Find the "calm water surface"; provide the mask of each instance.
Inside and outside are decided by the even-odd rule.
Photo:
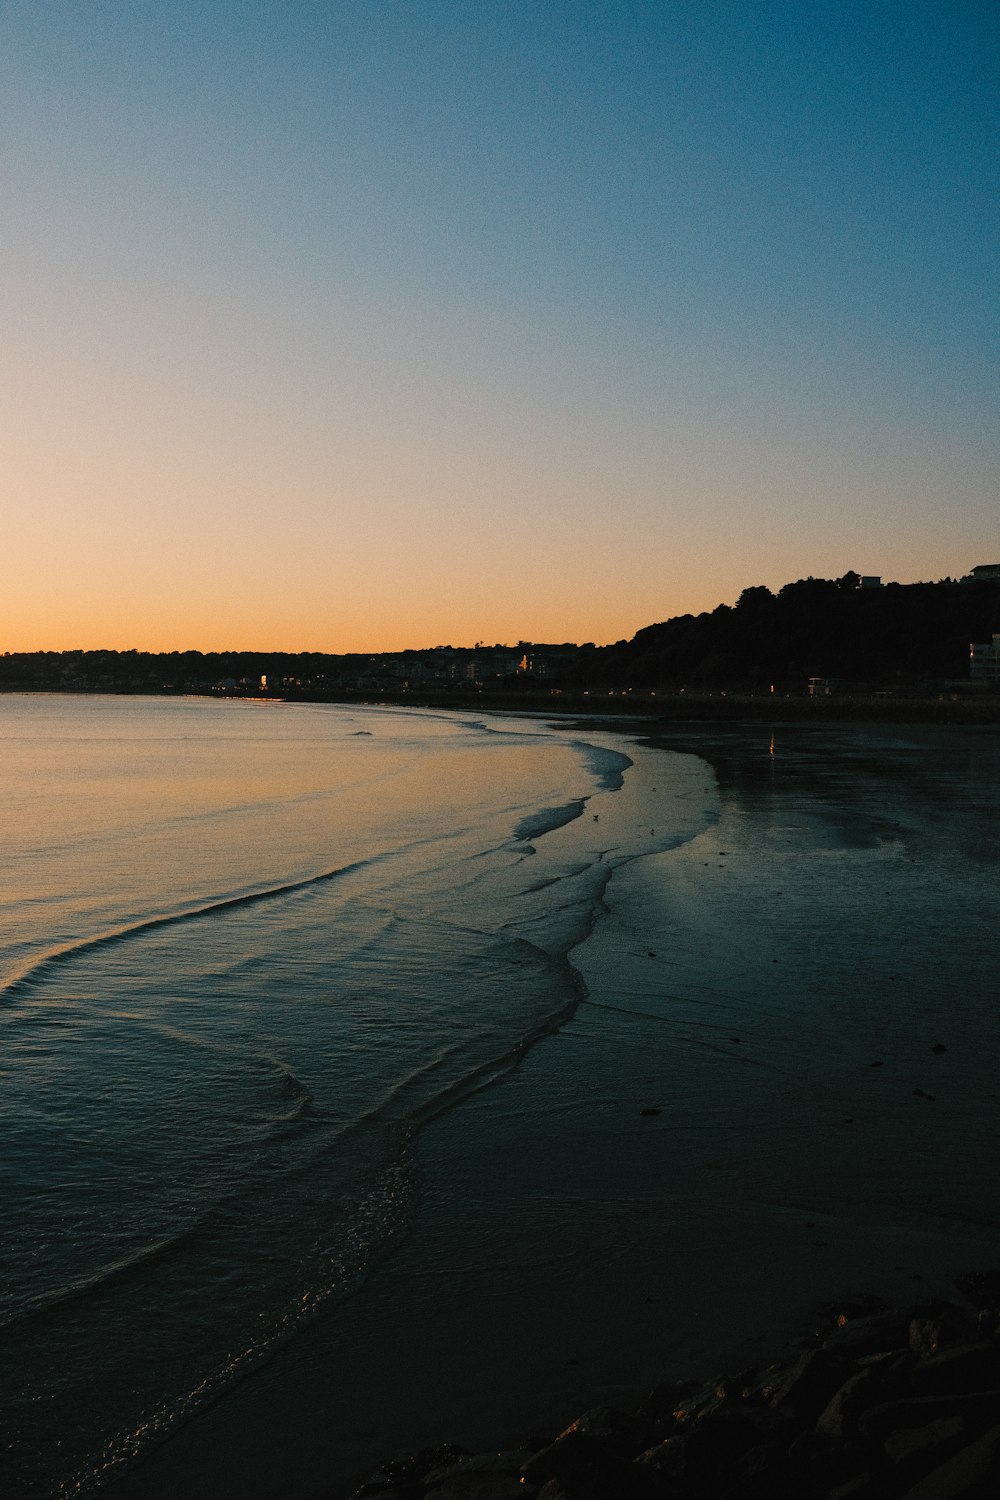
[[[6,1228],[2,1270],[7,1491],[26,1497],[93,1489],[255,1369],[265,1357],[358,1287],[407,1223],[414,1191],[411,1141],[420,1125],[514,1065],[528,1044],[568,1016],[580,992],[566,955],[587,931],[612,868],[635,852],[643,813],[615,796],[629,759],[595,737],[587,742],[531,722],[495,725],[415,712],[177,700],[13,696],[0,698],[3,774],[0,795],[0,1005],[3,1138],[0,1181]]]

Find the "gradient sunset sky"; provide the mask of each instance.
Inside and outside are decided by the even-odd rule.
[[[998,350],[1000,10],[994,0],[625,0],[246,0],[6,0],[0,10],[3,399],[0,651],[67,648],[361,650],[519,640],[609,642],[668,616],[734,602],[743,587],[859,570],[908,583],[1000,561],[1000,388]]]

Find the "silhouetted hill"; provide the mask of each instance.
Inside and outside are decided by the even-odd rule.
[[[681,616],[641,629],[632,640],[599,650],[592,664],[592,685],[600,689],[625,684],[637,691],[676,688],[737,688],[752,691],[803,689],[809,677],[837,678],[845,685],[915,686],[925,682],[968,678],[970,641],[988,640],[1000,627],[1000,582],[950,582],[858,588],[854,573],[836,581],[810,578],[787,584],[775,594],[763,586],[745,589],[735,607],[721,605],[711,612]]]

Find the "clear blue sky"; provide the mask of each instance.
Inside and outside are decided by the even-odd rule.
[[[733,600],[744,586],[855,569],[909,582],[1000,560],[998,321],[1000,8],[994,3],[734,3],[446,3],[442,0],[188,4],[131,0],[14,0],[0,8],[0,199],[4,239],[2,384],[8,434],[0,453],[7,531],[0,596],[0,649],[87,646],[367,649],[521,639],[615,640],[656,619]]]

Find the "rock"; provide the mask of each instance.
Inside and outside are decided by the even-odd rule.
[[[903,1500],[974,1500],[992,1500],[1000,1490],[1000,1426],[994,1426],[973,1443],[962,1449],[904,1493]]]
[[[806,1432],[800,1434],[788,1447],[789,1464],[794,1483],[791,1493],[793,1500],[805,1500],[805,1497],[824,1496],[832,1489],[853,1482],[859,1475],[869,1472],[873,1450],[867,1445],[851,1440],[839,1441],[815,1432]]]
[[[575,1433],[600,1439],[621,1456],[630,1460],[650,1446],[658,1435],[656,1425],[652,1420],[635,1414],[628,1414],[607,1406],[599,1406],[590,1409],[568,1426],[559,1436],[559,1440]]]
[[[675,1407],[673,1417],[678,1424],[689,1426],[705,1417],[709,1412],[714,1410],[731,1399],[734,1387],[727,1377],[722,1376],[704,1384],[684,1399]]]
[[[426,1475],[447,1467],[462,1457],[469,1457],[466,1449],[450,1444],[444,1444],[433,1448],[426,1448],[404,1458],[385,1463],[366,1480],[354,1493],[351,1500],[367,1500],[371,1497],[384,1497],[388,1500],[410,1500],[410,1496],[420,1496],[424,1492]]]
[[[910,1321],[909,1315],[896,1309],[891,1309],[860,1317],[849,1318],[844,1315],[842,1320],[824,1340],[821,1346],[825,1352],[856,1358],[862,1355],[907,1347]]]
[[[885,1491],[883,1486],[884,1480],[866,1469],[853,1478],[826,1491],[822,1500],[884,1500]]]
[[[668,1382],[656,1386],[638,1407],[638,1415],[648,1418],[659,1424],[673,1424],[675,1411],[699,1389],[698,1381]]]
[[[951,1417],[934,1420],[920,1426],[898,1428],[890,1432],[884,1443],[887,1458],[897,1471],[911,1469],[917,1460],[926,1472],[929,1459],[939,1460],[951,1455],[941,1450],[954,1448],[966,1434],[963,1418],[959,1414]]]
[[[452,1447],[432,1448],[383,1466],[356,1492],[355,1500],[984,1500],[1000,1494],[1000,1271],[960,1277],[955,1284],[973,1306],[930,1299],[903,1313],[867,1296],[828,1309],[825,1333],[814,1335],[808,1348],[769,1367],[698,1382],[659,1385],[633,1413],[598,1405],[587,1410],[554,1438],[542,1431],[514,1450],[471,1455]]]
[[[673,1471],[683,1490],[698,1495],[722,1495],[743,1472],[747,1457],[765,1445],[775,1429],[785,1427],[783,1420],[766,1409],[748,1410],[719,1407],[698,1421],[684,1440],[680,1465]]]
[[[844,1361],[819,1350],[812,1350],[802,1355],[792,1366],[773,1368],[767,1372],[760,1388],[761,1395],[774,1410],[789,1408],[801,1422],[812,1425],[837,1390],[842,1386],[850,1368]]]
[[[530,1487],[521,1483],[520,1472],[523,1466],[532,1456],[528,1450],[516,1449],[486,1453],[462,1458],[447,1467],[429,1472],[424,1483],[430,1487],[424,1491],[424,1500],[514,1500],[533,1493]]]
[[[941,1303],[926,1309],[922,1316],[919,1312],[911,1319],[908,1341],[911,1351],[921,1358],[925,1359],[940,1352],[975,1340],[978,1329],[965,1309],[949,1303]]]
[[[675,1477],[682,1472],[686,1437],[672,1436],[644,1451],[633,1461],[636,1467],[658,1476]]]
[[[570,1500],[626,1500],[641,1484],[641,1476],[603,1440],[578,1432],[568,1432],[547,1448],[534,1455],[522,1467],[520,1474],[525,1484],[541,1487],[553,1478],[562,1486]]]
[[[893,1305],[881,1297],[874,1294],[866,1293],[835,1301],[819,1304],[816,1310],[826,1324],[839,1326],[853,1319],[872,1316],[879,1313],[895,1311]]]
[[[739,1462],[735,1473],[719,1492],[723,1500],[803,1500],[799,1476],[794,1471],[789,1459],[787,1440],[778,1440],[763,1444],[749,1451]]]
[[[428,1471],[426,1480],[437,1482],[458,1474],[487,1471],[518,1474],[525,1463],[532,1455],[532,1450],[524,1448],[490,1451],[473,1455],[464,1455],[443,1467]]]
[[[863,1441],[883,1444],[891,1431],[924,1426],[935,1421],[961,1416],[968,1431],[973,1435],[980,1433],[989,1425],[1000,1408],[1000,1389],[947,1395],[913,1397],[893,1400],[870,1406],[859,1419],[859,1435]]]
[[[861,1414],[872,1405],[882,1387],[879,1368],[873,1366],[861,1370],[841,1385],[822,1412],[816,1422],[816,1433],[836,1439],[852,1437],[857,1433]]]
[[[456,1476],[422,1492],[422,1500],[521,1500],[536,1493],[534,1487],[522,1483],[517,1474],[492,1474],[485,1472]]]
[[[352,1493],[351,1500],[421,1500],[424,1490],[423,1485],[415,1482],[394,1482],[377,1476],[365,1482]]]
[[[915,1395],[950,1394],[973,1390],[1000,1387],[1000,1348],[991,1340],[982,1340],[942,1351],[918,1362],[911,1372],[911,1387]]]
[[[976,1308],[1000,1310],[1000,1270],[993,1269],[983,1272],[969,1272],[955,1278],[954,1285]]]

